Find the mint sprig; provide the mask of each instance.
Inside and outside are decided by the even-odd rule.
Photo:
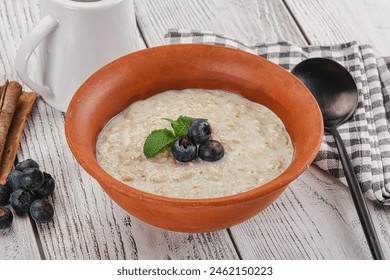
[[[180,116],[177,120],[173,120],[168,118],[162,118],[165,120],[169,121],[173,130],[173,131],[165,128],[152,131],[145,141],[143,149],[144,155],[148,158],[154,157],[156,155],[161,151],[168,145],[170,145],[177,140],[182,137],[188,135],[188,128],[195,118],[184,116]]]

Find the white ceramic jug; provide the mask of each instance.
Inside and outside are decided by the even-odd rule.
[[[19,48],[16,58],[16,70],[19,77],[25,84],[40,95],[51,106],[65,113],[70,101],[77,88],[95,71],[112,60],[138,49],[137,32],[133,2],[132,0],[41,0],[41,20],[38,24],[30,33]],[[41,84],[30,79],[27,69],[29,58],[38,46],[39,59],[42,66],[42,79]]]

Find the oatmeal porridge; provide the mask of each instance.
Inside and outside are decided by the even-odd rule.
[[[288,134],[279,118],[270,110],[264,106],[248,100],[237,94],[219,90],[191,89],[177,91],[168,91],[134,103],[110,121],[102,131],[97,142],[96,153],[98,162],[109,174],[128,185],[141,190],[163,196],[186,198],[206,198],[226,196],[246,191],[272,180],[284,171],[290,163],[293,155],[293,148]],[[224,146],[225,154],[221,160],[214,162],[207,162],[197,158],[191,162],[183,163],[177,161],[172,157],[170,149],[165,149],[154,157],[146,158],[143,153],[143,147],[145,140],[153,130],[164,128],[170,129],[170,123],[162,118],[176,119],[182,115],[207,119],[212,127],[212,138],[217,139]]]

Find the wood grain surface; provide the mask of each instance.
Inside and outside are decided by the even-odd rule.
[[[284,0],[287,6],[298,23],[302,31],[310,43],[318,45],[340,43],[348,41],[357,41],[361,44],[369,44],[373,46],[376,51],[378,56],[390,56],[390,36],[390,23],[389,19],[390,1],[386,0],[376,0],[372,1],[366,0],[330,0],[326,1],[320,0]]]
[[[55,219],[47,225],[36,225],[27,215],[15,218],[12,229],[0,231],[0,259],[234,259],[370,259],[371,256],[347,187],[342,185],[314,166],[292,183],[279,199],[263,212],[246,222],[226,230],[202,234],[188,234],[165,231],[148,225],[129,215],[115,204],[98,185],[76,162],[67,146],[64,134],[64,114],[51,108],[39,99],[26,126],[18,155],[19,159],[33,158],[56,179],[57,188],[50,200],[55,208]],[[333,0],[329,1],[311,0],[211,0],[135,0],[135,7],[140,39],[146,48],[162,44],[165,32],[170,28],[183,28],[209,30],[234,37],[249,43],[285,40],[300,44],[328,44],[350,40],[373,44],[379,55],[389,55],[390,28],[388,18],[390,7],[387,0]],[[39,0],[0,0],[0,85],[6,79],[17,80],[14,65],[14,59],[19,45],[39,20]],[[386,256],[390,259],[390,209],[369,203],[369,207]],[[33,80],[39,77],[37,58],[33,55],[29,69]]]

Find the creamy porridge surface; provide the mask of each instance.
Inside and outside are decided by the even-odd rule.
[[[279,118],[270,110],[264,106],[250,101],[239,95],[219,90],[188,89],[180,91],[168,91],[134,103],[110,121],[100,134],[97,144],[97,160],[104,169],[115,178],[135,188],[163,196],[186,198],[204,198],[226,196],[246,191],[263,184],[275,178],[287,168],[291,161],[293,153],[293,148],[288,134]],[[212,127],[212,138],[217,140],[223,144],[225,151],[225,155],[221,160],[214,162],[205,162],[198,158],[188,163],[176,162],[170,154],[170,149],[165,150],[153,158],[147,159],[143,153],[143,145],[150,132],[156,129],[166,128],[171,129],[170,123],[161,118],[176,119],[182,115],[198,118],[206,118]]]

